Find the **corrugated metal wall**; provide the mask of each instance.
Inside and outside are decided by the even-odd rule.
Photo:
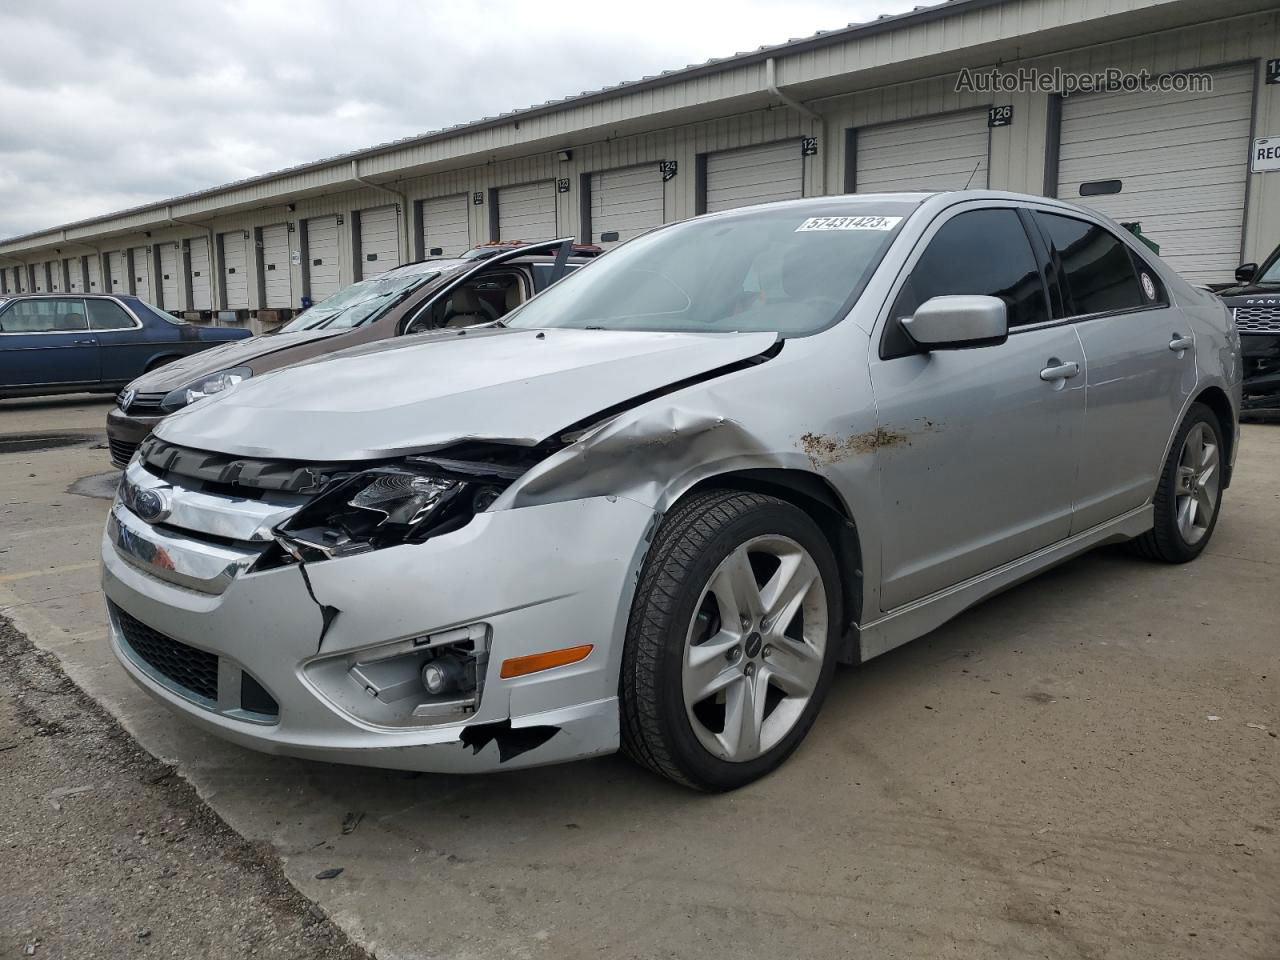
[[[1212,91],[1181,94],[1099,94],[1067,98],[1062,107],[1058,196],[1088,205],[1120,221],[1141,221],[1144,233],[1159,241],[1162,257],[1186,279],[1209,284],[1231,276],[1239,261],[1248,176],[1241,161],[1242,145],[1249,144],[1255,72],[1246,66],[1217,71]],[[1083,184],[1119,183],[1120,192],[1083,198]]]

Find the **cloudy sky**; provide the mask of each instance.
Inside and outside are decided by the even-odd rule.
[[[201,3],[169,0],[4,0],[0,7],[0,239],[202,188],[740,51],[911,9],[920,0],[702,0],[666,5],[648,0],[604,0],[593,7],[504,0],[483,3],[314,0],[205,0]]]

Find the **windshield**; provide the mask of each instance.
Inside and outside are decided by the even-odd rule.
[[[439,276],[438,272],[428,272],[378,276],[352,284],[308,309],[283,327],[279,332],[291,332],[320,329],[348,329],[360,326],[377,318],[384,310],[400,300],[407,293]]]
[[[915,203],[848,201],[842,203],[771,206],[676,224],[636,238],[548,289],[504,322],[515,328],[572,328],[688,332],[771,331],[790,337],[815,332],[838,320],[857,297]]]

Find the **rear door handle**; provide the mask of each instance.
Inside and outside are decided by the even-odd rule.
[[[96,339],[85,339],[75,341],[76,345],[96,345],[97,343]]]
[[[1078,362],[1069,362],[1063,363],[1052,357],[1048,362],[1049,365],[1040,371],[1040,379],[1047,382],[1054,382],[1061,381],[1076,377],[1080,371]]]
[[[1176,352],[1184,351],[1192,347],[1194,343],[1193,337],[1185,337],[1175,334],[1168,344],[1170,350]]]

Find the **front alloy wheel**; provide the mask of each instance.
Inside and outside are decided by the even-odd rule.
[[[753,760],[775,747],[794,728],[816,690],[821,677],[828,629],[825,588],[813,557],[795,541],[783,536],[762,536],[740,545],[719,565],[704,588],[687,634],[682,681],[685,710],[696,737],[712,755],[734,763]]]
[[[624,653],[620,686],[624,750],[636,760],[671,779],[704,790],[728,790],[753,781],[779,765],[807,733],[823,700],[834,668],[833,629],[839,622],[839,592],[836,563],[826,538],[811,518],[796,506],[768,495],[732,491],[713,491],[691,497],[673,509],[657,532],[633,604]]]

